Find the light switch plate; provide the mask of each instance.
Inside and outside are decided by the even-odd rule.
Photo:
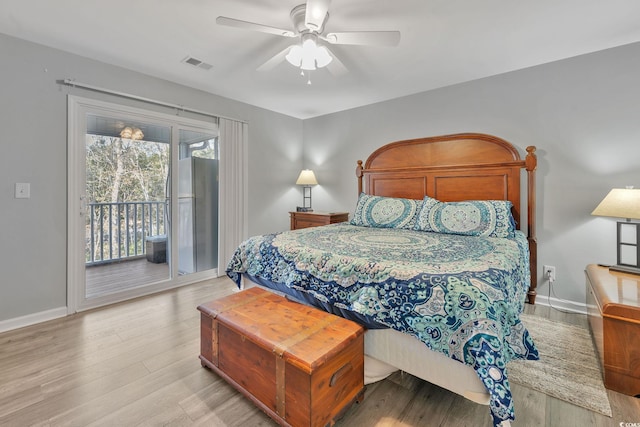
[[[15,198],[30,198],[30,183],[16,183],[15,186]]]

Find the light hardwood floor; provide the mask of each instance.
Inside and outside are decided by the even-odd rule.
[[[169,265],[166,263],[157,264],[149,262],[144,258],[138,258],[129,260],[86,267],[86,297],[91,298],[137,288],[142,286],[167,280],[170,278],[169,271]]]
[[[272,426],[276,424],[212,372],[200,366],[199,358],[199,304],[232,293],[235,287],[229,279],[218,279],[0,334],[0,426]],[[353,426],[452,426],[491,426],[488,407],[475,404],[459,396],[405,374],[399,373],[367,387],[364,401],[352,407],[336,425],[340,427]],[[640,400],[613,392],[608,393],[615,417],[609,418],[563,402],[513,383],[512,388],[516,403],[516,420],[512,426],[618,426],[622,423],[640,423]],[[543,306],[526,306],[530,313],[587,327],[585,316],[563,314]]]

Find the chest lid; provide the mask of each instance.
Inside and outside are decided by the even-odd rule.
[[[356,338],[364,333],[364,329],[356,323],[309,306],[292,301],[268,291],[255,287],[231,295],[199,306],[199,310],[234,330],[244,337],[284,358],[288,362],[307,372],[311,372],[320,365],[343,349]]]

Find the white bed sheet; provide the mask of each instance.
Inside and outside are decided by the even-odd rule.
[[[365,383],[382,379],[398,369],[458,394],[479,404],[488,405],[490,396],[474,370],[470,367],[447,357],[443,354],[430,350],[420,341],[406,334],[390,329],[370,329],[365,332]],[[387,370],[385,376],[385,366]]]

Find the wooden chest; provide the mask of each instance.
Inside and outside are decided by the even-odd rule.
[[[589,264],[586,269],[586,286],[588,317],[594,341],[597,347],[603,372],[605,387],[618,392],[633,396],[640,396],[640,346],[637,341],[640,336],[640,276],[611,271],[607,268]]]
[[[198,306],[201,313],[201,364],[216,372],[279,423],[286,426],[321,426],[332,425],[337,417],[355,401],[360,401],[364,394],[364,330],[358,324],[305,305],[297,303],[259,288],[250,289]]]

